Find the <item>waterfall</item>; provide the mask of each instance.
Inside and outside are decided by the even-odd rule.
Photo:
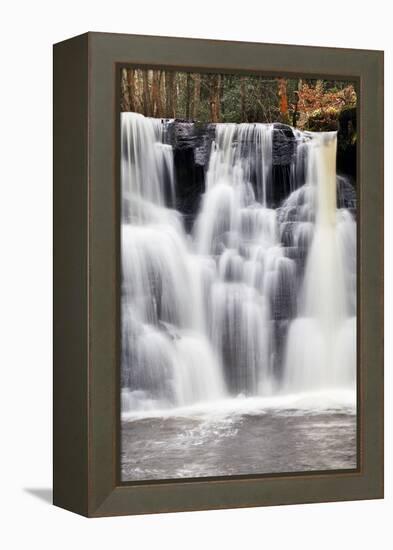
[[[121,113],[121,182],[122,204],[121,239],[122,295],[121,299],[122,353],[121,365],[122,411],[170,408],[220,400],[238,396],[266,396],[332,387],[349,387],[354,384],[356,368],[356,222],[349,208],[337,208],[336,133],[293,133],[296,146],[290,169],[290,194],[278,207],[274,204],[273,143],[275,128],[273,124],[215,124],[205,178],[205,191],[191,232],[186,234],[181,213],[176,210],[176,175],[173,146],[168,136],[173,121],[151,119],[135,113]],[[339,187],[345,190],[348,182]]]
[[[179,214],[170,208],[174,200],[174,177],[172,146],[162,143],[164,122],[146,118],[136,113],[122,113],[121,123],[122,139],[122,200],[125,204],[122,215],[121,231],[122,285],[122,397],[123,410],[134,410],[142,408],[158,408],[183,405],[222,397],[225,391],[220,362],[203,329],[201,314],[205,270],[202,258],[200,268],[195,267],[198,260],[190,251]]]
[[[323,388],[328,386],[343,387],[355,383],[356,365],[356,321],[354,307],[356,303],[356,225],[348,211],[337,210],[336,155],[336,132],[330,133],[314,134],[309,145],[306,184],[312,204],[312,213],[315,219],[312,229],[312,236],[306,236],[309,246],[302,286],[300,292],[298,317],[292,322],[289,329],[285,362],[285,375],[288,389],[296,391],[312,388]]]

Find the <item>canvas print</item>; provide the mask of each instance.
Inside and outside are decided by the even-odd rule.
[[[357,468],[357,395],[356,282],[357,250],[356,241],[357,91],[354,81],[297,78],[273,75],[201,73],[134,66],[122,68],[119,75],[121,220],[120,225],[121,260],[120,467],[122,482],[346,470]]]

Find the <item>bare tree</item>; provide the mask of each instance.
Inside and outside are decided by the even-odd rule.
[[[192,93],[192,77],[191,73],[187,73],[186,82],[186,118],[189,119],[193,118]]]
[[[135,70],[133,69],[127,69],[127,80],[128,88],[129,110],[131,111],[136,111],[135,90]]]
[[[165,75],[166,99],[166,117],[170,118],[174,118],[176,115],[175,111],[175,107],[176,101],[175,102],[176,86],[175,73],[172,71],[168,71]]]
[[[246,77],[242,76],[240,79],[240,94],[241,114],[241,119],[242,123],[247,121],[246,110]]]
[[[143,99],[144,111],[144,115],[149,117],[152,116],[151,101],[150,95],[149,78],[149,71],[147,70],[143,70]]]
[[[121,74],[121,110],[124,111],[130,111],[130,106],[129,95],[127,77],[127,69],[123,67]]]
[[[200,97],[201,79],[201,75],[198,73],[194,75],[194,88],[193,109],[193,118],[198,118],[199,107],[200,103]]]
[[[209,84],[210,84],[209,89],[209,96],[210,116],[212,122],[220,122],[220,91],[221,75],[215,74],[210,75]]]
[[[296,129],[297,124],[298,114],[299,94],[302,88],[302,79],[298,79],[297,91],[296,89],[294,93],[295,97],[295,100],[292,117],[292,124]]]
[[[161,95],[161,71],[157,70],[153,70],[152,83],[152,112],[153,116],[159,117],[159,118],[163,116],[162,102]]]

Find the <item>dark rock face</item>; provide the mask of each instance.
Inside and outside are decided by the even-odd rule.
[[[211,144],[215,134],[215,124],[203,124],[176,119],[168,124],[166,132],[166,141],[171,144],[175,151],[189,149],[193,151],[195,164],[206,167],[209,159]]]
[[[270,197],[268,195],[268,205],[276,208],[289,196],[291,189],[291,164],[285,164],[281,165],[273,163],[272,170],[272,181]]]
[[[292,128],[284,124],[276,123],[274,126],[272,150],[272,183],[268,200],[269,205],[275,208],[279,206],[286,197],[290,194],[291,186],[291,166],[296,153],[296,139],[294,134]]]
[[[205,177],[208,166],[211,148],[215,135],[215,123],[201,123],[176,119],[167,123],[165,141],[173,146],[176,183],[176,209],[184,215],[186,230],[190,231],[199,208],[202,194],[205,190]],[[294,179],[298,187],[305,182],[305,168],[306,158],[299,154],[299,145],[293,129],[287,125],[279,123],[274,124],[272,151],[272,171],[271,182],[267,190],[267,202],[269,207],[278,208],[293,190]],[[352,123],[351,113],[347,113],[341,123],[342,127],[338,134],[338,150],[337,163],[338,171],[356,177],[356,142],[352,143],[353,131],[357,129]],[[356,194],[352,186],[342,177],[338,184],[338,203],[340,207],[356,208]],[[296,167],[293,161],[298,154],[298,161]]]
[[[296,139],[291,127],[280,123],[274,124],[273,143],[273,166],[290,165],[296,152]]]
[[[174,161],[176,177],[176,209],[183,214],[186,230],[190,231],[199,208],[201,197],[205,190],[205,171],[203,166],[195,162],[194,150],[191,147],[175,149],[174,154]]]
[[[356,190],[354,186],[354,182],[348,178],[341,176],[337,176],[337,204],[339,208],[349,209],[355,216],[356,214],[357,198],[356,194]]]
[[[340,114],[338,122],[337,149],[337,170],[350,176],[356,181],[357,167],[357,153],[356,138],[357,128],[356,107],[351,107],[353,108],[344,109]]]
[[[202,124],[186,121],[176,120],[168,124],[166,134],[166,142],[172,145],[174,152],[174,160],[176,183],[176,209],[184,215],[184,220],[187,232],[191,230],[194,220],[199,208],[201,197],[205,190],[205,173],[207,169],[211,146],[215,131],[214,125]]]

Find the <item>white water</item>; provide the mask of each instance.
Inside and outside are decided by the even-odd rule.
[[[154,411],[197,406],[219,409],[238,395],[256,399],[275,399],[283,393],[302,396],[304,392],[345,391],[354,385],[356,369],[355,306],[356,302],[356,224],[350,212],[336,209],[335,134],[296,134],[299,144],[291,173],[293,192],[279,209],[268,207],[271,194],[273,125],[255,124],[218,124],[210,155],[205,194],[191,235],[185,234],[181,216],[174,208],[176,187],[172,147],[164,142],[167,122],[151,119],[132,113],[122,113],[122,395],[122,413]],[[297,189],[297,177],[305,150],[307,154],[306,183]],[[290,246],[283,246],[283,233],[289,234]]]
[[[306,184],[311,191],[315,221],[311,228],[312,234],[300,296],[297,318],[292,322],[289,330],[285,362],[286,383],[285,387],[292,390],[316,389],[329,386],[344,387],[355,383],[356,345],[356,319],[354,315],[356,264],[356,225],[348,211],[336,211],[336,133],[324,133],[314,135],[310,146]]]

